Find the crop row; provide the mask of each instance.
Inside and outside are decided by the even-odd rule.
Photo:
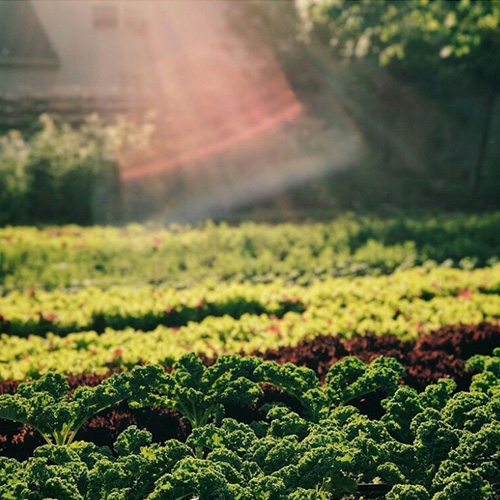
[[[288,362],[311,369],[323,380],[332,364],[348,356],[354,356],[368,363],[380,356],[393,357],[405,367],[406,372],[405,383],[421,392],[427,385],[435,383],[441,378],[451,377],[456,383],[459,390],[466,390],[471,381],[470,375],[465,368],[466,361],[473,356],[490,354],[496,348],[500,347],[500,326],[486,323],[475,325],[450,325],[424,335],[415,340],[403,341],[395,335],[376,336],[372,334],[356,335],[350,338],[343,338],[336,336],[321,335],[309,340],[304,340],[293,346],[284,346],[255,354],[264,359],[282,364]]]
[[[171,286],[191,285],[208,278],[216,280],[272,280],[276,275],[299,282],[318,276],[349,275],[392,272],[396,268],[422,264],[430,259],[439,263],[450,259],[454,264],[468,267],[486,265],[500,255],[500,214],[450,215],[378,219],[352,216],[339,218],[329,223],[300,225],[285,224],[272,227],[248,223],[236,228],[225,225],[207,224],[198,228],[174,226],[167,230],[134,225],[123,228],[84,228],[73,226],[58,228],[0,228],[0,289],[7,290],[36,286],[46,288],[83,286],[93,284],[164,282]]]
[[[465,299],[475,302],[479,299],[493,305],[500,290],[500,264],[490,268],[471,271],[431,266],[400,271],[388,276],[354,278],[331,278],[313,281],[308,285],[294,285],[278,280],[268,284],[206,283],[183,290],[147,285],[139,287],[114,286],[105,290],[91,286],[77,291],[46,291],[38,289],[12,293],[0,298],[0,333],[19,336],[55,334],[64,335],[75,332],[92,330],[101,333],[107,328],[118,330],[128,328],[149,331],[159,326],[178,327],[213,316],[220,317],[226,315],[236,319],[245,314],[258,315],[273,315],[280,318],[291,311],[300,313],[307,309],[307,316],[317,316],[319,310],[327,310],[333,320],[349,315],[353,323],[360,323],[360,313],[367,317],[380,310],[386,317],[394,316],[398,308],[402,317],[413,304],[426,302],[432,307],[434,302],[454,296],[461,303]],[[492,295],[487,300],[482,294]],[[401,326],[394,331],[401,332]]]
[[[82,386],[71,392],[65,377],[54,372],[32,383],[21,384],[14,395],[0,395],[0,417],[31,426],[46,441],[28,460],[0,459],[0,497],[7,499],[52,498],[59,500],[96,500],[104,498],[127,500],[187,500],[195,497],[205,500],[312,500],[339,499],[371,489],[386,494],[386,500],[491,500],[500,475],[498,448],[500,441],[500,406],[498,402],[500,349],[491,356],[473,356],[466,364],[474,375],[469,390],[457,392],[452,380],[442,380],[420,392],[400,383],[405,370],[394,358],[380,357],[368,364],[350,356],[331,366],[322,384],[314,371],[288,363],[281,365],[253,357],[223,356],[207,367],[193,354],[182,357],[168,374],[159,366],[145,366],[107,378],[94,387]],[[131,407],[154,407],[175,410],[189,425],[186,442],[171,438],[163,444],[152,444],[152,434],[131,425],[117,437],[112,449],[77,440],[82,425],[99,412],[126,400]],[[378,398],[380,415],[374,418],[355,406],[369,396]],[[262,383],[283,395],[260,408],[263,395]],[[233,407],[242,409],[259,407],[261,414],[243,412],[244,418],[230,418]]]
[[[357,333],[392,334],[404,339],[412,339],[443,326],[456,323],[477,324],[483,321],[496,322],[500,316],[500,297],[498,290],[500,265],[489,269],[466,271],[439,268],[428,270],[418,268],[399,272],[389,276],[326,280],[307,287],[288,287],[284,285],[259,285],[254,288],[238,285],[191,296],[208,298],[197,313],[202,317],[215,308],[217,301],[210,301],[211,295],[228,298],[237,291],[241,299],[232,301],[233,311],[250,303],[284,313],[284,307],[306,309],[302,312],[291,311],[279,316],[263,314],[238,314],[236,318],[226,315],[221,317],[209,316],[198,323],[192,321],[181,327],[160,326],[148,332],[131,328],[121,330],[105,329],[103,333],[92,331],[68,334],[65,338],[48,333],[46,337],[32,336],[24,338],[3,334],[0,340],[0,379],[24,379],[28,377],[37,377],[50,370],[59,370],[68,373],[103,373],[111,369],[129,369],[138,364],[155,363],[170,365],[183,354],[193,352],[211,357],[229,353],[241,353],[261,352],[271,347],[293,345],[321,334],[332,334],[347,338]],[[158,298],[160,291],[151,300],[161,304],[150,315],[154,317],[163,305]],[[182,304],[174,316],[182,316]],[[120,303],[125,309],[127,301],[123,298]],[[193,311],[188,301],[185,311]],[[74,311],[86,311],[76,305]],[[68,302],[62,300],[61,311]],[[131,299],[130,312],[135,307]],[[285,297],[285,291],[293,298]],[[70,307],[67,314],[73,314]]]
[[[132,328],[145,331],[151,330],[161,325],[172,327],[184,326],[190,322],[199,322],[208,317],[228,316],[237,319],[244,314],[259,315],[263,314],[281,317],[289,311],[302,312],[305,306],[293,295],[304,291],[303,287],[293,287],[291,298],[284,293],[284,285],[255,285],[251,286],[233,283],[216,286],[197,286],[192,289],[178,291],[170,288],[150,286],[135,287],[125,286],[115,286],[104,290],[94,287],[88,287],[74,292],[33,290],[22,292],[14,292],[0,299],[0,333],[25,337],[29,335],[44,335],[51,333],[62,336],[75,332],[92,330],[101,333],[107,328],[116,329]]]
[[[495,348],[500,347],[500,327],[484,323],[479,325],[461,326],[449,326],[423,336],[416,341],[402,341],[394,336],[356,335],[349,339],[323,335],[310,340],[302,341],[296,346],[285,346],[278,349],[270,349],[257,355],[262,359],[283,364],[288,362],[313,370],[323,380],[333,364],[348,356],[354,356],[368,363],[380,356],[390,356],[400,362],[406,370],[405,384],[420,391],[442,378],[453,378],[459,390],[467,390],[471,381],[471,374],[465,370],[465,362],[474,355],[491,353]],[[157,442],[172,438],[184,439],[188,429],[175,412],[157,409],[132,409],[125,404],[121,404],[94,417],[82,427],[80,437],[95,444],[111,446],[118,434],[131,425],[147,428]],[[35,447],[43,444],[43,440],[28,426],[0,420],[2,429],[0,436],[0,454],[25,459],[31,454]],[[72,389],[85,385],[95,386],[112,374],[108,373],[100,375],[92,374],[66,377]],[[358,407],[372,417],[377,416],[377,401],[367,398],[356,403]],[[15,394],[19,381],[2,381],[0,385],[0,394]],[[267,403],[278,398],[278,394],[264,387],[264,398],[259,404]],[[230,416],[242,418],[242,414],[233,408]],[[257,419],[258,412],[245,409],[245,414],[253,413]],[[205,358],[206,363],[214,362]]]

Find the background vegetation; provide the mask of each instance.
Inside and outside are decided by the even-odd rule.
[[[148,147],[151,133],[151,125],[134,125],[124,120],[106,124],[95,115],[90,115],[77,127],[59,121],[48,115],[41,115],[38,125],[30,134],[14,130],[0,137],[0,225],[13,224],[56,224],[73,223],[86,225],[94,223],[105,223],[118,220],[120,212],[120,160],[123,156]]]

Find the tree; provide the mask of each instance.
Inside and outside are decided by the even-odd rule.
[[[375,58],[382,65],[404,77],[428,83],[439,81],[451,83],[454,89],[472,90],[484,96],[484,115],[476,164],[472,174],[472,188],[475,193],[479,187],[490,134],[494,108],[500,87],[500,0],[409,0],[405,1],[369,0],[296,0],[303,19],[308,27],[327,40],[337,53],[347,58]]]

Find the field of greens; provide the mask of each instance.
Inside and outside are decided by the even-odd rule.
[[[494,499],[500,494],[500,262],[500,214],[385,218],[347,216],[322,224],[268,226],[250,223],[235,227],[210,223],[203,226],[160,229],[138,225],[119,228],[69,226],[39,229],[31,227],[0,228],[0,498],[7,500],[324,500],[343,499],[431,500]]]

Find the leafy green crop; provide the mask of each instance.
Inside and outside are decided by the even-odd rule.
[[[391,359],[379,358],[368,366],[350,358],[333,366],[324,386],[307,370],[235,356],[224,357],[210,367],[205,367],[192,355],[181,358],[170,375],[155,367],[142,367],[104,382],[84,400],[90,403],[82,418],[98,407],[91,402],[99,399],[103,404],[103,390],[114,394],[106,403],[133,392],[141,402],[175,407],[192,422],[192,431],[185,444],[172,439],[163,444],[153,443],[149,432],[131,427],[119,436],[113,450],[68,438],[38,448],[31,459],[21,463],[10,459],[0,459],[0,497],[9,500],[102,500],[248,500],[336,500],[371,487],[386,492],[389,500],[490,500],[500,477],[500,406],[495,393],[485,388],[481,376],[494,372],[493,364],[494,357],[476,358],[470,367],[484,370],[476,375],[471,391],[456,393],[453,381],[443,380],[420,393],[399,383],[401,368]],[[51,374],[39,381],[24,385],[16,396],[0,396],[0,404],[17,402],[18,408],[30,408],[28,396],[33,396],[33,408],[44,398],[53,410],[39,417],[31,412],[25,420],[48,434],[55,431],[60,421],[73,422],[68,416],[78,414],[78,394],[68,398],[63,378]],[[258,382],[274,383],[280,390],[292,394],[303,403],[303,412],[297,413],[282,404],[269,407],[265,420],[246,423],[222,417],[224,406],[239,401],[245,404],[254,404],[260,393]],[[379,419],[371,419],[349,404],[351,400],[375,390],[384,390],[387,395],[383,402],[384,415]],[[491,386],[499,382],[487,375]]]
[[[389,394],[395,393],[399,382],[405,373],[403,367],[394,359],[380,357],[368,365],[355,358],[347,358],[333,365],[327,375],[325,385],[321,387],[315,372],[306,368],[298,367],[290,363],[279,365],[275,363],[262,363],[256,371],[256,375],[261,381],[270,383],[297,399],[305,409],[309,419],[316,421],[323,416],[328,415],[331,410],[373,392],[379,391]]]
[[[496,322],[500,315],[500,265],[469,271],[431,266],[400,271],[390,276],[328,279],[305,286],[289,285],[280,281],[270,284],[243,284],[199,285],[192,289],[178,292],[154,287],[117,287],[104,291],[93,288],[75,294],[56,292],[17,293],[0,298],[0,328],[26,334],[32,324],[34,334],[52,328],[56,333],[66,331],[72,325],[80,329],[92,322],[99,309],[108,323],[136,325],[139,329],[111,330],[73,333],[63,338],[50,334],[43,338],[32,336],[25,339],[9,335],[0,335],[0,378],[21,380],[27,377],[35,378],[53,369],[75,374],[90,371],[105,372],[111,369],[129,369],[138,364],[153,363],[171,364],[188,352],[203,353],[210,357],[243,352],[262,351],[268,348],[294,344],[322,333],[337,334],[347,338],[358,333],[395,334],[404,339],[412,338],[445,325],[460,323],[475,324],[485,321]],[[168,324],[173,317],[188,325],[179,328],[160,326],[146,333],[141,327],[154,326],[158,321]],[[51,311],[51,317],[44,313],[41,318],[37,311]],[[271,314],[257,314],[260,308],[267,310]]]
[[[65,377],[58,373],[50,373],[43,376],[40,380],[20,385],[15,395],[0,395],[0,418],[10,420],[29,425],[38,431],[48,443],[54,442],[59,445],[71,443],[82,426],[87,420],[101,411],[133,396],[138,397],[149,392],[150,387],[156,385],[163,371],[161,368],[153,366],[135,368],[132,372],[114,375],[95,387],[80,386],[69,396],[69,385]]]
[[[193,429],[205,425],[211,420],[220,418],[224,413],[225,404],[237,402],[248,406],[256,402],[262,394],[262,390],[254,380],[256,368],[263,362],[255,357],[224,356],[220,358],[211,367],[206,367],[196,355],[189,354],[184,356],[176,363],[172,374],[165,374],[159,383],[152,387],[150,392],[142,400],[138,394],[133,399],[133,404],[140,405],[150,405],[169,408],[174,408],[187,418]]]
[[[451,259],[455,266],[484,266],[499,256],[500,238],[497,231],[500,214],[373,218],[350,215],[337,218],[328,223],[300,225],[284,224],[275,226],[247,223],[237,227],[209,223],[196,228],[175,226],[168,229],[154,229],[134,224],[123,228],[100,227],[86,228],[75,226],[40,229],[32,227],[14,228],[8,227],[0,230],[0,288],[4,291],[21,288],[55,288],[93,285],[163,283],[172,286],[191,286],[203,280],[223,281],[270,282],[278,277],[301,284],[321,277],[388,273],[432,260],[441,263]]]

